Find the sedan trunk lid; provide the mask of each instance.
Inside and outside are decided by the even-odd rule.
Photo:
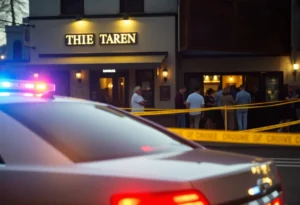
[[[134,178],[142,178],[166,181],[189,182],[194,189],[198,190],[205,195],[212,205],[230,204],[231,205],[242,205],[252,201],[257,202],[252,205],[268,204],[262,201],[263,197],[276,191],[280,194],[280,186],[277,171],[272,161],[255,157],[205,149],[194,149],[196,150],[174,153],[169,153],[150,155],[139,157],[135,157],[91,163],[87,163],[81,164],[81,166],[100,169],[106,173]],[[269,201],[272,199],[269,195]]]

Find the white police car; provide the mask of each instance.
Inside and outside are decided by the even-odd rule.
[[[276,169],[272,161],[253,157],[209,150],[193,142],[184,139],[151,122],[110,106],[94,102],[55,96],[46,92],[53,91],[56,86],[40,82],[0,80],[0,204],[9,205],[140,205],[283,205],[283,192]]]

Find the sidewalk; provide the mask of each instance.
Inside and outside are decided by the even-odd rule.
[[[176,116],[174,115],[158,115],[154,116],[142,116],[147,119],[148,119],[165,127],[176,127]]]

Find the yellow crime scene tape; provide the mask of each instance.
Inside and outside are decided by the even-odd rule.
[[[227,131],[205,130],[192,129],[172,128],[168,128],[169,131],[173,132],[178,135],[190,140],[194,141],[203,142],[224,143],[237,144],[247,144],[258,145],[291,146],[300,146],[300,134],[280,133],[259,133],[245,132]]]
[[[259,132],[271,130],[280,128],[287,127],[294,125],[300,124],[300,120],[294,120],[296,121],[292,121],[278,124],[274,125],[267,126],[251,129],[245,130],[241,132],[250,132],[254,133],[255,132]]]
[[[192,129],[172,128],[166,128],[169,130],[189,140],[207,142],[221,143],[244,144],[252,144],[269,145],[292,146],[300,146],[300,134],[283,133],[269,132],[261,132],[285,127],[300,124],[300,120],[296,120],[290,122],[282,123],[274,125],[268,126],[252,129],[240,131],[229,131],[207,130]]]
[[[162,110],[154,111],[156,110],[151,111],[137,112],[132,112],[132,114],[139,116],[147,116],[162,115],[179,114],[197,112],[203,112],[213,110],[232,110],[251,109],[256,109],[260,108],[275,107],[290,104],[300,102],[300,100],[289,100],[287,101],[282,101],[278,103],[265,103],[265,105],[251,105],[253,104],[246,106],[247,105],[243,105],[235,106],[237,105],[231,106],[224,106],[207,108],[187,109],[176,109]]]
[[[185,138],[193,141],[206,142],[221,143],[242,144],[265,145],[296,146],[300,146],[300,134],[283,133],[269,132],[262,132],[266,131],[290,126],[300,124],[300,119],[295,121],[287,122],[278,124],[246,130],[240,131],[228,131],[206,130],[194,129],[172,128],[166,128],[169,130]],[[145,108],[145,112],[132,112],[133,115],[140,116],[168,115],[173,114],[179,114],[195,112],[203,112],[212,110],[216,110],[229,111],[243,109],[254,109],[270,107],[275,107],[295,103],[300,102],[300,100],[289,100],[268,102],[248,104],[228,106],[213,107],[209,108],[189,109],[165,109]],[[126,110],[130,110],[130,108],[120,108]]]
[[[260,105],[277,104],[286,102],[286,100],[282,100],[280,101],[273,101],[257,103],[246,104],[238,105],[227,106],[227,108],[242,107],[249,106],[253,107],[254,106]],[[145,108],[142,110],[147,111],[178,111],[178,109],[170,109],[154,108]],[[132,108],[129,108],[119,107],[119,109],[128,110],[130,111]],[[292,102],[287,102],[289,103],[300,102],[300,100],[295,100]],[[224,105],[214,109],[218,109],[222,108],[225,109]],[[206,109],[204,108],[199,108],[202,109]],[[184,109],[182,110],[186,110],[188,109]]]

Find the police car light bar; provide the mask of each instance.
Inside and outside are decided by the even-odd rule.
[[[7,92],[8,91],[13,91],[28,92],[41,93],[50,92],[54,92],[55,90],[55,86],[56,85],[42,82],[27,81],[21,80],[1,80],[0,78],[0,92],[3,91]]]

